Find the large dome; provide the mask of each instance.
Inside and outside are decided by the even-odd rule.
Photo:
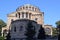
[[[26,4],[17,8],[17,11],[24,10],[36,11],[40,11],[38,7],[28,4]]]

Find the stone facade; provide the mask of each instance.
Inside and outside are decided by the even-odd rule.
[[[12,40],[16,39],[15,40],[25,39],[26,37],[25,33],[26,33],[27,30],[26,30],[28,26],[28,23],[31,22],[34,27],[33,28],[35,31],[36,32],[34,37],[37,38],[39,32],[40,26],[41,25],[37,24],[38,23],[32,20],[22,19],[18,20],[16,20],[12,22],[10,31],[11,39]]]
[[[37,24],[39,24],[43,26],[45,28],[49,28],[51,32],[49,35],[52,35],[52,26],[46,25],[44,25],[44,12],[41,12],[39,8],[29,4],[28,4],[21,6],[16,9],[16,11],[11,13],[7,15],[7,20],[8,18],[7,22],[7,26],[4,28],[2,28],[2,37],[3,35],[3,31],[6,29],[7,30],[11,29],[11,25],[10,27],[11,24],[11,21],[19,20],[23,19],[27,19],[32,20],[37,22]],[[7,31],[7,33],[8,33],[8,32]]]

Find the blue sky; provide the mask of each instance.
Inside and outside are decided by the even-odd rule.
[[[40,8],[41,11],[44,12],[44,24],[50,24],[54,26],[56,26],[55,23],[56,21],[60,20],[60,0],[0,0],[0,19],[1,19],[6,22],[7,22],[7,14],[11,13],[12,12],[16,11],[16,9],[20,6],[24,5],[25,4],[31,4]]]

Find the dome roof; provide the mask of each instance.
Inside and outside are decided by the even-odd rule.
[[[24,10],[36,11],[39,11],[39,8],[30,4],[26,4],[17,8],[17,11],[25,9]]]
[[[30,4],[26,4],[22,6],[28,6],[33,7],[37,8],[36,7]]]

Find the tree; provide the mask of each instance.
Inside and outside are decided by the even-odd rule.
[[[5,40],[4,37],[0,36],[0,40]]]
[[[52,28],[53,32],[53,36],[52,34],[53,37],[57,36],[58,32],[57,33],[57,28],[54,27]]]
[[[31,20],[28,24],[27,28],[25,29],[27,30],[25,34],[27,36],[26,40],[33,40],[33,38],[35,34],[35,30],[34,25],[33,27]]]
[[[6,26],[6,23],[2,20],[0,18],[0,37],[1,35],[2,27]]]
[[[38,35],[38,39],[45,39],[45,32],[43,27],[42,26],[41,24]]]
[[[58,33],[58,40],[60,37],[60,20],[56,22]]]
[[[6,23],[2,20],[0,18],[0,25],[1,27],[5,27],[6,25]]]

